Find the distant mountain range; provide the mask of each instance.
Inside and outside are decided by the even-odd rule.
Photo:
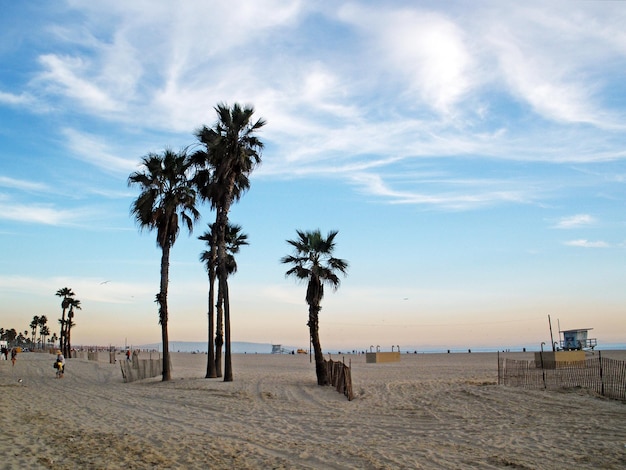
[[[272,353],[272,344],[264,343],[240,342],[231,342],[231,353],[245,353],[252,354],[257,353],[261,354],[266,353]],[[174,341],[169,341],[169,352],[186,352],[207,353],[207,342],[196,342]],[[153,350],[162,350],[162,343],[153,343],[151,344],[147,344],[132,346],[135,348]],[[287,351],[295,350],[297,349],[289,346],[283,346],[283,349]]]

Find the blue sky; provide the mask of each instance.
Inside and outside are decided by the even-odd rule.
[[[338,230],[336,254],[351,264],[338,292],[327,291],[321,315],[321,340],[324,348],[400,347],[405,349],[533,346],[550,341],[547,314],[564,329],[592,327],[600,345],[626,342],[626,76],[626,10],[621,2],[561,2],[271,1],[137,1],[3,2],[0,23],[0,250],[0,326],[24,331],[34,315],[46,315],[54,325],[61,311],[56,289],[70,286],[82,303],[72,338],[76,344],[138,344],[160,341],[154,295],[158,291],[160,254],[153,233],[140,233],[128,213],[137,189],[126,187],[127,178],[145,154],[195,144],[194,129],[215,123],[214,107],[218,102],[251,104],[268,123],[260,135],[265,144],[262,165],[253,173],[251,189],[231,212],[231,220],[241,225],[251,241],[238,257],[239,271],[231,281],[234,340],[308,346],[306,288],[284,277],[285,267],[279,263],[297,229]],[[206,275],[197,257],[204,247],[198,239],[214,216],[203,206],[203,218],[190,237],[183,231],[172,251],[170,289],[170,339],[202,342],[206,337]]]

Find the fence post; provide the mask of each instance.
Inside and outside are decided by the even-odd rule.
[[[543,357],[543,349],[540,353],[541,366],[542,370],[542,376],[544,388],[545,389],[547,388],[546,384],[545,371]],[[556,365],[555,366],[556,368]]]
[[[498,350],[497,354],[498,366],[498,378],[497,382],[499,386],[501,383],[501,378],[500,361],[500,354]]]
[[[601,351],[598,351],[599,368],[601,387],[601,395],[604,396],[605,396],[604,384],[603,377],[603,371],[602,362]]]

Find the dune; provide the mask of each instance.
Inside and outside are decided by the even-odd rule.
[[[367,364],[363,355],[333,356],[351,362],[355,399],[350,401],[330,387],[317,387],[313,363],[304,355],[239,354],[233,356],[234,382],[225,383],[219,379],[204,379],[206,355],[179,353],[172,354],[173,380],[165,383],[158,378],[124,384],[119,365],[109,363],[107,354],[101,353],[99,360],[69,359],[64,379],[56,379],[50,354],[22,353],[13,368],[10,361],[0,361],[0,440],[1,468],[174,469],[178,468],[247,469],[429,469],[472,468],[481,469],[626,468],[626,408],[622,402],[601,398],[581,389],[558,392],[526,390],[498,385],[496,353],[448,354],[403,354],[399,363]],[[531,359],[533,354],[509,353],[509,357]],[[602,353],[626,360],[624,351]]]

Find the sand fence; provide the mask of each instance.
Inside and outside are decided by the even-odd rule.
[[[124,382],[127,383],[154,377],[161,375],[163,373],[162,364],[162,360],[159,353],[159,358],[155,359],[152,358],[152,352],[149,359],[139,359],[139,354],[134,352],[132,356],[132,360],[120,360],[120,366]]]
[[[343,393],[348,399],[350,402],[354,397],[351,376],[351,367],[344,362],[329,360],[324,361],[326,367],[330,385],[334,386],[338,392]]]
[[[524,361],[498,357],[498,384],[520,387],[528,389],[537,389],[560,390],[576,388],[588,389],[604,397],[621,400],[626,400],[626,361],[619,360],[603,357],[599,350],[596,356],[575,362],[559,362],[547,366],[536,360]]]

